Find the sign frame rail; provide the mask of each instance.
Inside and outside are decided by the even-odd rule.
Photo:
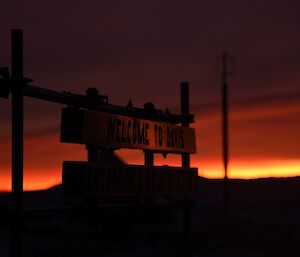
[[[8,67],[0,67],[0,97],[7,99],[11,93],[12,101],[12,180],[11,239],[10,244],[11,248],[10,257],[23,257],[23,230],[23,170],[23,143],[24,139],[23,130],[23,98],[25,96],[67,106],[66,110],[76,109],[94,115],[101,112],[111,117],[116,117],[116,120],[125,121],[124,117],[138,121],[145,120],[150,129],[150,124],[160,126],[166,126],[165,133],[168,133],[168,129],[175,131],[173,138],[175,143],[170,147],[143,147],[140,145],[126,145],[119,142],[112,144],[105,142],[94,144],[95,138],[86,140],[86,135],[88,130],[84,131],[84,140],[75,139],[79,142],[86,145],[88,156],[88,165],[103,165],[99,153],[106,151],[112,152],[117,149],[125,147],[130,148],[136,148],[144,151],[144,165],[139,169],[146,174],[151,170],[157,170],[164,169],[170,172],[181,171],[180,176],[184,173],[183,177],[189,172],[194,174],[191,181],[191,190],[179,190],[182,195],[182,216],[183,220],[182,241],[182,255],[185,257],[191,257],[190,237],[191,215],[190,211],[191,205],[191,193],[196,190],[196,185],[197,169],[190,167],[190,154],[196,152],[195,137],[195,131],[188,126],[194,122],[194,115],[190,114],[189,109],[189,82],[181,82],[181,114],[171,114],[167,108],[165,112],[155,108],[153,103],[145,103],[144,108],[133,107],[131,99],[126,107],[108,103],[108,97],[100,94],[96,88],[88,88],[85,95],[74,94],[66,91],[60,92],[40,87],[32,84],[32,80],[28,79],[23,76],[23,30],[14,28],[11,32],[11,45],[12,73],[10,76]],[[181,154],[182,158],[182,167],[158,167],[154,166],[154,157],[155,153],[161,153],[165,155],[169,153]],[[183,148],[181,138],[190,137],[187,148]],[[152,202],[155,192],[145,193],[148,201]],[[86,121],[83,125],[84,129],[91,129],[91,126]],[[91,209],[95,210],[95,202],[90,202]],[[163,177],[163,174],[156,174],[156,180],[159,176]],[[173,193],[162,190],[160,193]],[[146,142],[146,131],[144,134],[144,142]],[[188,131],[186,136],[182,136],[185,132],[183,131]],[[157,142],[157,135],[153,137]],[[144,131],[147,130],[147,125],[145,125]],[[64,136],[61,141],[65,141]],[[181,145],[181,150],[177,147]],[[171,175],[176,178],[177,175]]]

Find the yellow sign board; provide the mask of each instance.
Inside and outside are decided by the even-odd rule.
[[[63,108],[62,117],[61,142],[80,143],[90,145],[96,145],[117,148],[146,149],[150,150],[183,153],[196,153],[195,136],[195,129],[174,125],[168,123],[130,117],[97,111],[91,111],[68,108]]]
[[[182,194],[195,192],[197,188],[197,168],[170,167],[168,166],[153,166],[133,165],[117,164],[97,163],[73,161],[65,161],[63,165],[63,177],[62,182],[64,195],[75,196],[88,196],[92,197],[111,196],[147,195],[164,194]]]

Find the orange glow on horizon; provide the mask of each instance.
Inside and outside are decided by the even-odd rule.
[[[266,160],[262,161],[255,162],[249,166],[245,165],[245,162],[237,163],[236,167],[233,165],[230,171],[230,178],[237,178],[248,179],[253,178],[274,177],[291,177],[300,175],[300,160]]]
[[[238,110],[233,107],[230,123],[230,149],[229,178],[251,179],[267,177],[283,177],[300,176],[299,135],[300,123],[298,117],[300,108],[298,103],[287,106],[277,106],[271,103],[268,110],[266,105],[262,112],[256,108],[248,108],[244,107]],[[24,190],[38,190],[45,189],[61,183],[62,171],[62,164],[64,160],[87,160],[85,145],[69,144],[63,144],[59,142],[59,130],[50,132],[46,130],[39,133],[30,134],[25,136],[24,163]],[[197,136],[197,154],[191,156],[191,167],[198,167],[199,175],[206,178],[222,178],[224,173],[221,159],[222,153],[221,143],[220,114],[217,109],[204,115],[200,115],[193,126],[196,130]],[[11,191],[11,144],[10,139],[4,139],[0,145],[0,191]],[[144,164],[144,158],[143,151],[122,149],[115,152],[126,164]],[[155,165],[181,166],[181,160],[180,155],[168,154],[166,159],[160,154],[155,154]]]
[[[266,160],[258,159],[256,160],[231,160],[229,166],[229,177],[233,179],[252,179],[268,177],[285,177],[300,176],[300,160]],[[57,168],[45,169],[31,169],[25,170],[24,181],[24,190],[27,191],[47,189],[56,185],[61,184],[62,171],[62,167],[58,166]],[[218,179],[223,178],[223,167],[221,161],[212,159],[210,160],[202,161],[191,158],[191,167],[198,167],[199,173],[198,171],[199,176],[211,179]],[[155,165],[161,165],[180,166],[181,162],[179,155],[170,155],[165,159],[157,153],[155,157],[156,160]],[[11,189],[11,176],[4,176],[3,174],[10,174],[10,169],[7,168],[0,177],[0,192],[9,192]],[[122,159],[131,164],[143,164],[143,154],[139,154],[138,158],[134,158],[136,150],[132,153],[128,153],[128,150],[124,150],[121,156]]]
[[[23,187],[24,191],[28,191],[43,190],[48,189],[54,186],[61,184],[62,174],[61,176],[62,171],[58,169],[52,170],[43,170],[43,174],[38,175],[40,170],[36,170],[32,169],[34,170],[26,170],[26,174],[24,176],[24,180]],[[0,192],[10,192],[11,190],[11,176],[0,176],[1,181],[0,184]],[[11,172],[7,170],[3,172],[7,174]]]
[[[277,159],[251,159],[249,160],[230,160],[228,168],[229,178],[236,179],[252,179],[272,177],[289,177],[300,176],[300,160],[298,159],[285,160]],[[203,177],[212,179],[217,178],[223,178],[224,174],[224,169],[221,161],[207,161],[199,164],[197,161],[197,166],[199,170],[198,174]]]

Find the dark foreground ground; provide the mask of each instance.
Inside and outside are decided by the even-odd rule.
[[[290,178],[288,179],[265,179],[245,181],[241,180],[233,180],[230,184],[230,219],[228,225],[224,223],[222,214],[223,200],[222,192],[223,186],[222,181],[199,179],[199,189],[196,196],[198,205],[192,209],[192,232],[191,236],[192,256],[198,257],[247,256],[300,256],[300,178]],[[181,256],[181,243],[182,217],[180,209],[170,211],[165,208],[150,207],[146,209],[141,209],[134,207],[116,207],[102,209],[95,217],[86,213],[95,213],[95,210],[87,211],[67,212],[62,216],[56,216],[55,212],[48,211],[44,213],[39,213],[39,218],[28,220],[24,229],[24,256],[28,257],[95,256],[115,257],[120,256],[157,257],[162,256]],[[37,192],[27,192],[24,200],[26,209],[39,208],[53,208],[66,206],[58,186],[49,190]],[[0,209],[2,216],[0,223],[0,257],[9,256],[9,232],[7,218],[5,212],[9,203],[9,196],[5,194],[0,194]],[[73,206],[82,206],[80,201],[72,201]]]

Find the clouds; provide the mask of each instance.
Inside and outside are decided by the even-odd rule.
[[[230,100],[229,111],[229,124],[230,154],[231,158],[236,159],[258,158],[263,159],[299,159],[300,154],[299,147],[300,137],[298,132],[300,128],[300,122],[299,118],[300,112],[300,91],[295,92],[276,93],[254,97],[235,99]],[[221,155],[221,103],[211,103],[197,106],[193,106],[197,114],[196,127],[197,129],[199,154],[203,159]]]
[[[175,99],[173,92],[175,86],[182,80],[190,81],[196,96],[192,101],[206,102],[219,99],[219,81],[216,66],[217,57],[224,48],[236,56],[238,68],[232,83],[237,86],[231,91],[238,96],[255,92],[259,94],[275,88],[280,89],[283,83],[293,77],[289,84],[300,80],[297,74],[300,38],[297,26],[299,20],[298,12],[300,4],[294,0],[284,5],[268,1],[226,1],[153,1],[86,1],[83,5],[82,1],[19,1],[13,0],[4,2],[2,10],[3,14],[0,30],[5,46],[0,48],[0,65],[9,64],[9,29],[16,26],[24,28],[25,52],[25,74],[35,79],[37,85],[63,90],[82,92],[90,85],[97,86],[116,103],[126,103],[129,96],[140,105],[149,100],[169,106],[174,105]],[[126,88],[127,96],[116,93]],[[146,91],[149,99],[144,96]],[[292,86],[285,83],[285,87]]]
[[[135,106],[141,107],[146,101],[152,101],[158,109],[169,107],[173,113],[179,111],[179,81],[189,81],[191,86],[191,98],[192,110],[196,113],[199,143],[199,154],[197,158],[217,158],[221,157],[220,106],[220,75],[216,67],[217,58],[224,49],[234,55],[237,61],[237,71],[230,79],[230,99],[231,137],[234,156],[244,158],[256,156],[267,158],[298,158],[299,152],[296,146],[299,142],[298,132],[299,124],[296,118],[299,114],[300,52],[299,16],[300,8],[300,1],[277,2],[271,1],[223,1],[219,0],[207,1],[158,0],[150,1],[52,1],[48,0],[34,1],[4,0],[0,10],[0,66],[10,65],[10,29],[16,27],[24,28],[25,75],[34,79],[35,85],[58,90],[65,90],[84,94],[86,89],[91,86],[98,87],[101,94],[108,95],[110,103],[124,105],[131,99]],[[58,128],[60,119],[60,106],[26,98],[25,107],[25,132],[32,136],[39,131],[51,134],[53,128]],[[0,99],[1,138],[9,136],[10,123],[9,102],[2,103],[7,100]],[[265,139],[263,147],[257,146]]]
[[[296,114],[300,112],[300,91],[280,92],[275,92],[277,91],[266,94],[248,96],[241,98],[229,98],[229,108],[232,112],[232,118],[239,117],[244,113],[244,119],[250,119],[253,114],[256,118],[263,117],[268,118],[268,117],[289,115],[292,114]],[[208,118],[212,118],[213,114],[217,114],[220,110],[221,106],[221,102],[209,102],[211,103],[195,104],[193,108],[200,116],[204,116]]]

